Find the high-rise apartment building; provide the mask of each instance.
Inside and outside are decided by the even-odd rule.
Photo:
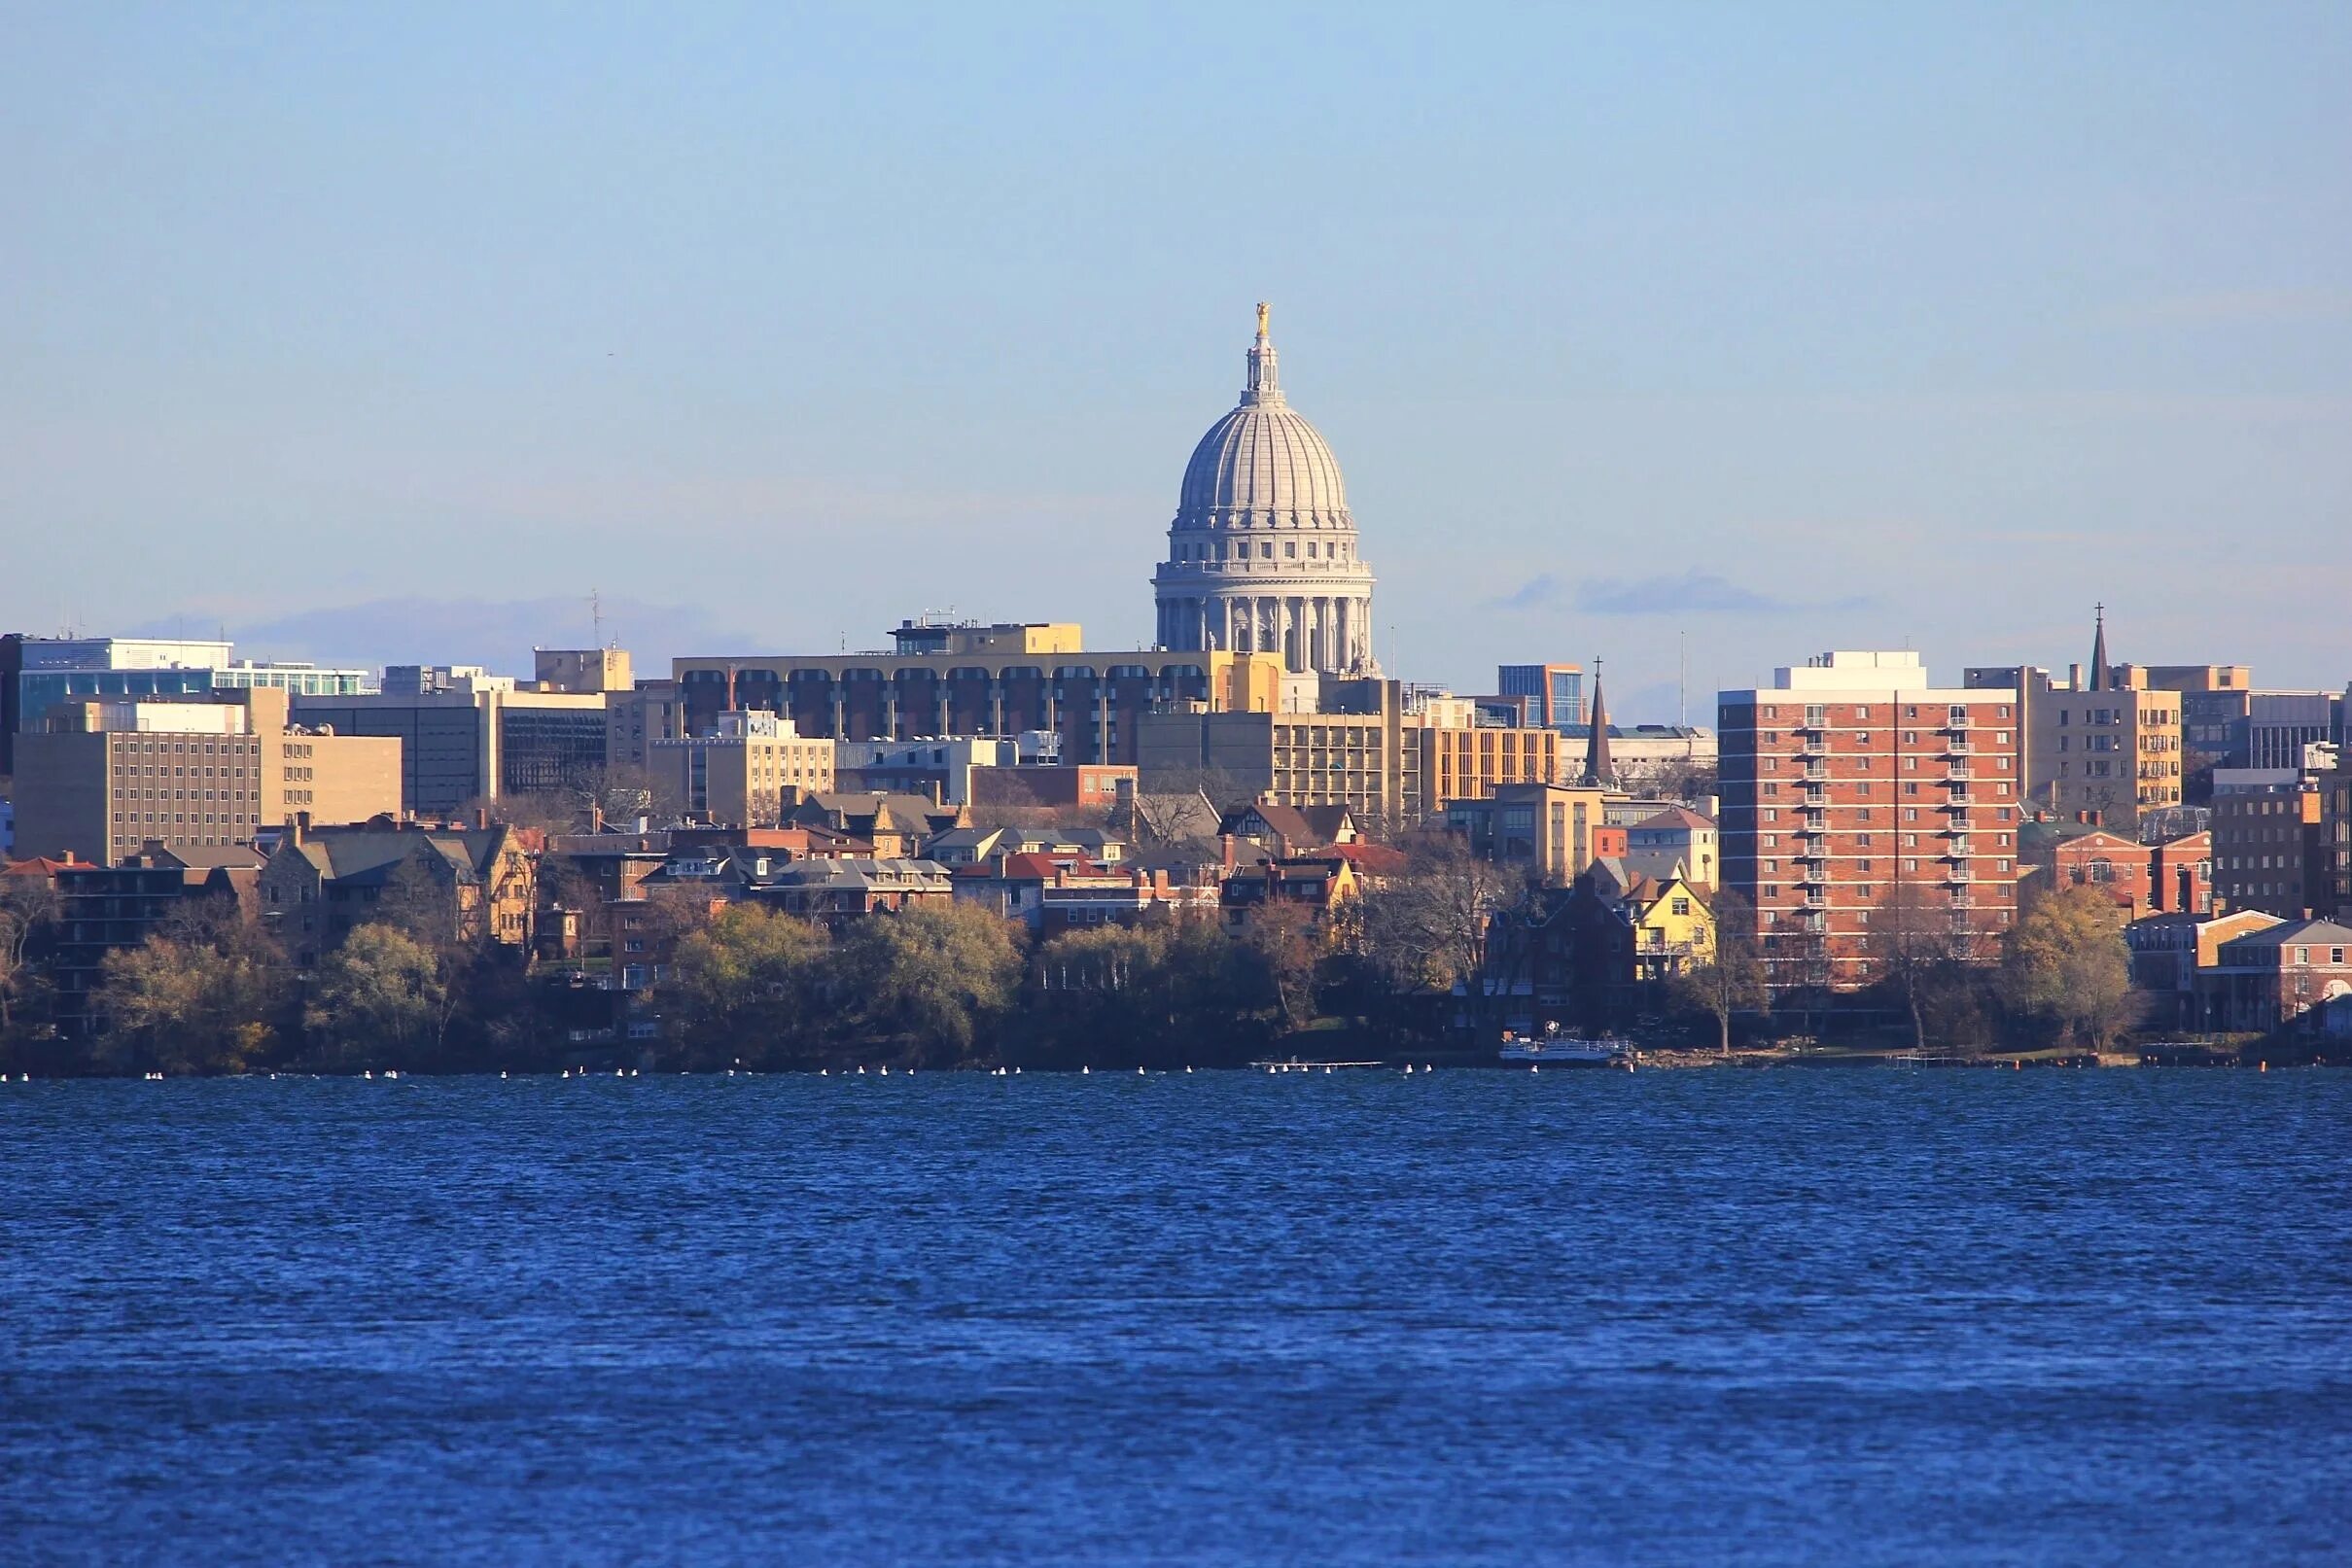
[[[1776,672],[1772,685],[1718,693],[1724,885],[1753,904],[1770,981],[1775,990],[1854,987],[1871,978],[1871,921],[1901,889],[1913,889],[1908,907],[1948,917],[1953,941],[1990,956],[1990,938],[2014,920],[2018,872],[2019,710],[2015,690],[1934,687],[1913,651],[1836,651]]]

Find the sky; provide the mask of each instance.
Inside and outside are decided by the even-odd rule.
[[[351,663],[473,661],[528,673],[528,649],[608,636],[641,656],[876,647],[911,613],[1083,622],[1091,646],[1138,646],[1153,628],[1150,585],[1190,447],[1239,394],[1255,300],[1271,300],[1286,393],[1334,446],[1377,586],[1376,649],[1392,674],[1486,691],[1496,663],[1604,658],[1617,717],[1705,720],[1714,693],[1830,647],[1918,647],[1931,666],[2083,660],[2099,601],[2120,659],[2249,662],[2263,685],[2341,687],[2352,660],[2352,7],[2327,5],[1713,5],[1604,6],[739,7],[12,7],[0,67],[0,629],[229,632],[246,651]]]

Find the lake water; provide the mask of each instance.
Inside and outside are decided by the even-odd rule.
[[[2342,1563],[2352,1552],[2352,1073],[1874,1071],[1403,1074],[10,1083],[0,1094],[0,1561],[20,1562],[1206,1564],[1504,1563]]]

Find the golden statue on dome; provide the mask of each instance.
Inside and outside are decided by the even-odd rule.
[[[1269,328],[1270,304],[1262,301],[1256,304],[1257,328],[1257,335],[1261,340],[1267,338]]]

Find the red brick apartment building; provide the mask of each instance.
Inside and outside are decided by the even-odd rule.
[[[1726,886],[1754,904],[1769,979],[1774,990],[1857,987],[1870,980],[1870,923],[1875,911],[1901,886],[1918,887],[1936,910],[1948,910],[1955,934],[1992,957],[1992,939],[2015,919],[2020,808],[2019,697],[2010,690],[1932,687],[1915,652],[1838,651],[1776,672],[1773,686],[1719,692],[1722,864]]]

